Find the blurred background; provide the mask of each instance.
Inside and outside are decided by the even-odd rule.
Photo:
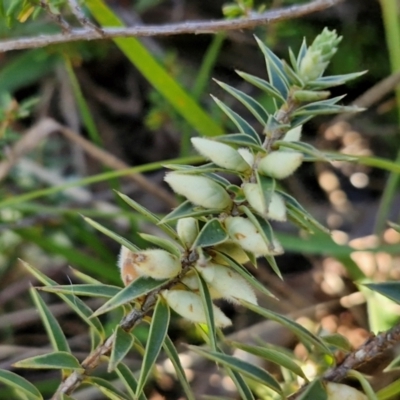
[[[366,70],[366,74],[347,85],[334,88],[332,95],[348,94],[341,102],[367,107],[366,111],[356,115],[317,117],[303,127],[303,139],[319,149],[365,157],[361,163],[305,163],[295,175],[284,181],[285,189],[332,232],[332,238],[322,235],[308,236],[287,222],[274,225],[287,252],[276,259],[285,279],[279,280],[261,260],[258,270],[250,269],[281,301],[259,297],[261,305],[292,316],[313,331],[344,334],[354,347],[362,345],[371,330],[385,330],[399,319],[399,308],[388,300],[364,295],[352,282],[363,274],[375,281],[399,279],[400,273],[400,235],[386,224],[387,220],[399,222],[400,198],[396,182],[390,174],[399,173],[398,164],[388,162],[396,159],[399,146],[399,104],[396,100],[396,87],[400,81],[400,58],[393,50],[400,41],[399,26],[391,20],[389,1],[365,0],[347,0],[336,6],[301,18],[259,27],[252,31],[232,31],[215,35],[186,35],[146,38],[141,41],[152,57],[200,106],[213,122],[198,129],[184,119],[160,92],[163,80],[156,84],[142,71],[147,69],[131,54],[130,59],[110,40],[71,43],[36,49],[0,53],[0,366],[8,369],[17,360],[49,351],[48,340],[28,293],[29,286],[37,284],[18,259],[23,259],[60,284],[81,281],[71,267],[104,283],[121,285],[116,263],[119,245],[86,224],[81,215],[90,217],[143,248],[149,246],[136,232],[161,233],[116,196],[114,189],[124,193],[157,214],[166,214],[179,203],[163,182],[164,165],[174,159],[182,163],[200,162],[190,145],[190,136],[236,131],[234,127],[213,102],[208,93],[218,97],[246,119],[261,133],[263,129],[248,112],[214,82],[212,78],[228,83],[254,97],[267,108],[271,106],[271,99],[239,78],[236,69],[267,79],[265,63],[252,35],[257,34],[280,58],[288,58],[288,46],[296,53],[305,37],[309,45],[326,25],[344,37],[327,73],[336,75]],[[224,1],[196,0],[114,0],[106,3],[127,26],[176,23],[191,20],[221,20]],[[290,333],[232,304],[222,303],[221,307],[234,322],[233,335],[249,343],[256,337],[294,350],[300,359],[305,351]],[[56,297],[46,293],[43,297],[59,321],[76,356],[82,360],[89,350],[87,328],[71,310]],[[199,397],[204,394],[234,396],[233,385],[209,365],[187,355],[186,372]],[[5,17],[0,21],[0,39],[59,32],[59,27],[43,12],[34,19],[9,25]],[[149,400],[184,398],[167,362],[160,362],[157,376],[147,390]],[[201,338],[190,323],[175,317],[169,333],[178,347],[180,342],[201,343]],[[56,372],[37,372],[18,370],[48,396],[57,385],[59,378]],[[374,388],[383,387],[397,375],[379,375],[383,364],[370,367],[375,376]],[[270,9],[306,3],[301,1],[275,0],[255,3]],[[110,333],[121,316],[117,312],[102,317]],[[140,368],[140,356],[133,351],[127,359],[132,370]],[[102,399],[100,392],[88,391],[74,398]],[[134,332],[145,343],[148,328],[144,325]],[[74,27],[78,25],[66,8],[60,8]],[[12,393],[1,388],[0,399],[12,399]],[[88,304],[94,309],[101,304],[99,299],[91,299]],[[149,64],[149,75],[155,78],[158,72]]]

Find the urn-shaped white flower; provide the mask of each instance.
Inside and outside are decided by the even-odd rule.
[[[183,317],[194,323],[207,323],[206,314],[201,297],[197,294],[189,291],[181,290],[165,290],[161,293],[164,298],[172,309]],[[217,307],[213,305],[214,318],[216,326],[221,327],[225,327],[231,325],[230,319]]]
[[[368,399],[366,395],[354,388],[347,385],[331,382],[327,382],[326,384],[327,400],[366,400]]]
[[[203,176],[186,174],[175,172],[171,172],[165,175],[165,180],[175,192],[186,197],[191,202],[196,205],[211,209],[224,209],[231,205],[232,201],[229,195],[223,187],[211,179]]]
[[[156,279],[167,279],[177,276],[181,270],[181,264],[179,259],[174,255],[164,250],[158,249],[145,250],[137,252],[133,252],[122,245],[119,261],[119,265],[121,272],[122,279],[125,285],[128,284],[140,276],[147,276]]]
[[[233,148],[229,145],[205,138],[196,137],[191,139],[193,145],[199,153],[219,166],[228,169],[236,171],[243,172],[250,169],[249,165],[243,158],[238,151]]]
[[[199,232],[198,223],[197,219],[190,217],[182,218],[178,220],[176,229],[179,237],[186,248],[190,248],[194,242]]]
[[[213,293],[213,298],[223,298],[230,301],[235,302],[240,299],[248,301],[250,303],[257,304],[257,300],[253,290],[247,282],[236,272],[227,266],[210,263],[203,269],[197,268],[202,274],[205,280],[210,287],[210,294]]]
[[[303,156],[302,153],[294,151],[273,151],[262,158],[259,164],[258,169],[261,174],[269,176],[273,178],[279,179],[283,179],[287,177],[293,173],[301,164],[303,160]]]
[[[283,253],[283,249],[280,243],[275,238],[272,244],[267,245],[263,238],[251,221],[242,217],[236,217],[228,216],[224,222],[228,233],[231,239],[242,247],[246,251],[254,253],[257,257],[265,255],[277,255]]]
[[[243,189],[246,199],[250,205],[255,210],[260,214],[266,218],[278,221],[286,221],[286,208],[285,203],[282,197],[278,194],[274,192],[270,193],[262,193],[259,185],[254,183],[247,183],[243,185]],[[266,201],[269,196],[269,203]]]

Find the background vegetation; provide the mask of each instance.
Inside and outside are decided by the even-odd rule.
[[[26,261],[60,284],[81,282],[80,272],[107,284],[121,285],[116,263],[119,245],[87,224],[80,215],[90,217],[141,247],[146,243],[136,232],[161,233],[113,193],[115,188],[161,216],[179,203],[163,182],[165,163],[199,163],[203,160],[191,150],[189,138],[194,135],[216,136],[235,129],[207,95],[211,92],[256,126],[254,118],[211,79],[221,80],[253,96],[268,109],[271,100],[233,73],[236,69],[265,78],[265,64],[253,38],[254,33],[280,56],[287,58],[287,48],[299,49],[304,36],[310,42],[326,25],[345,37],[327,72],[333,75],[368,70],[362,77],[332,91],[332,96],[348,92],[345,104],[354,102],[369,109],[357,116],[320,117],[305,125],[302,137],[316,148],[359,156],[359,163],[309,163],[283,183],[288,191],[320,221],[332,230],[332,239],[326,235],[302,236],[292,225],[276,224],[279,238],[287,252],[276,259],[285,279],[281,282],[266,264],[260,263],[255,277],[280,300],[259,298],[261,306],[289,315],[314,333],[343,334],[354,349],[360,346],[371,334],[391,328],[399,319],[399,307],[388,299],[356,286],[353,281],[362,278],[377,282],[400,279],[400,234],[386,224],[388,220],[399,222],[398,164],[399,138],[399,96],[395,89],[400,79],[400,37],[396,1],[348,0],[334,7],[301,18],[258,27],[252,30],[223,32],[213,35],[190,35],[75,42],[28,50],[0,52],[0,280],[0,368],[18,372],[36,385],[45,398],[51,396],[60,381],[58,371],[30,371],[9,367],[18,360],[49,352],[48,338],[29,294],[29,286],[38,284],[18,259]],[[107,4],[125,25],[170,23],[180,21],[222,18],[223,1],[131,1],[117,0]],[[293,350],[310,374],[322,363],[306,357],[306,350],[290,331],[226,301],[220,307],[233,320],[232,339],[247,343],[270,343]],[[213,367],[189,353],[179,343],[201,344],[202,338],[195,326],[173,314],[169,335],[186,360],[184,367],[197,399],[202,395],[235,396],[235,388]],[[17,2],[21,7],[6,17],[12,1],[5,1],[0,24],[0,39],[56,32],[61,29],[44,13],[30,15],[30,2]],[[57,297],[46,292],[42,297],[59,322],[74,354],[81,361],[90,349],[86,325]],[[184,396],[168,362],[160,360],[154,378],[145,390],[149,399],[176,399]],[[390,349],[380,362],[370,364],[371,386],[377,391],[400,379],[398,371],[381,372],[396,354]],[[88,1],[89,10],[101,25],[117,25],[113,15],[102,10],[100,1]],[[101,317],[109,335],[122,316],[117,311]],[[141,368],[140,350],[130,352],[125,361],[133,371]],[[285,0],[257,2],[269,9],[306,2]],[[104,395],[89,388],[73,398],[102,399]],[[141,324],[134,335],[145,344],[149,325]],[[19,398],[8,388],[2,387],[0,398]],[[267,398],[262,386],[252,386],[260,398]],[[87,305],[97,309],[102,302],[93,298]],[[397,389],[379,399],[398,398]],[[246,361],[256,362],[247,354],[241,355]],[[270,364],[261,365],[278,374]],[[75,21],[67,12],[65,18]]]

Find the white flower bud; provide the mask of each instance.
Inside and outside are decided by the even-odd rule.
[[[269,248],[253,223],[247,219],[242,217],[234,217],[228,216],[224,222],[231,239],[241,246],[246,251],[252,252],[258,257],[264,255],[277,255],[283,253],[283,249],[279,242],[275,238],[272,244],[274,249]]]
[[[228,169],[241,172],[248,170],[249,166],[237,150],[226,144],[218,142],[213,140],[197,137],[191,139],[193,145],[197,150],[201,154],[219,166]]]
[[[251,207],[263,216],[269,219],[280,221],[286,221],[286,207],[283,199],[281,196],[274,192],[270,195],[270,201],[268,205],[265,200],[268,196],[268,193],[262,194],[261,189],[259,185],[254,183],[247,183],[243,185],[243,189],[246,198]]]
[[[214,249],[221,252],[226,254],[232,258],[237,262],[240,264],[243,264],[249,261],[249,259],[247,255],[240,246],[232,241],[226,241],[226,242],[219,244],[216,246],[214,246]],[[224,261],[217,255],[212,259],[217,263],[224,263]]]
[[[290,142],[294,141],[298,141],[301,139],[302,125],[300,125],[296,127],[287,131],[283,139],[285,141]]]
[[[178,219],[177,226],[177,232],[179,237],[186,248],[190,248],[196,239],[199,232],[198,223],[197,219],[190,217],[185,218]]]
[[[206,323],[207,321],[206,316],[201,297],[197,294],[189,291],[179,290],[166,290],[161,293],[171,308],[183,317],[194,323]],[[214,317],[216,326],[221,327],[225,327],[231,325],[231,322],[219,308],[214,305],[213,306]]]
[[[368,399],[366,395],[352,387],[348,386],[348,385],[331,382],[326,382],[327,400],[366,400]]]
[[[230,196],[223,187],[209,178],[203,176],[183,174],[176,172],[167,173],[164,179],[171,187],[175,192],[186,197],[191,202],[196,205],[211,209],[215,208],[218,209],[224,209],[230,206],[232,202]]]
[[[252,167],[254,163],[254,156],[249,149],[245,148],[239,148],[238,151],[239,153],[250,167]]]
[[[210,294],[213,293],[212,298],[222,298],[236,303],[239,298],[253,304],[257,304],[257,299],[252,289],[246,281],[236,272],[229,267],[212,263],[209,263],[206,268],[199,270],[210,287]]]
[[[283,179],[287,177],[293,173],[301,164],[303,160],[303,156],[300,152],[290,151],[273,151],[265,156],[260,162],[258,168],[260,173],[277,179]]]
[[[177,276],[181,270],[181,264],[179,259],[172,254],[160,249],[145,250],[138,252],[133,252],[122,245],[119,261],[119,267],[121,271],[122,280],[126,286],[128,284],[140,276],[147,276],[156,279],[167,279]]]

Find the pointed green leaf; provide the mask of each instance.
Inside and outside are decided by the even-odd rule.
[[[231,86],[219,81],[214,79],[215,82],[229,93],[244,105],[254,116],[263,126],[267,122],[269,115],[262,105],[255,100],[250,96],[243,92]]]
[[[98,285],[102,284],[101,281],[98,280],[74,268],[70,267],[71,270],[75,277],[86,284],[98,284]]]
[[[283,277],[278,265],[276,262],[275,257],[270,255],[265,255],[264,257],[267,261],[269,264],[271,268],[280,279],[283,280]]]
[[[139,233],[139,236],[143,238],[145,240],[151,243],[156,245],[161,248],[165,250],[179,258],[182,256],[181,251],[177,245],[169,240],[156,236],[144,233]]]
[[[320,338],[316,336],[302,326],[296,322],[284,316],[256,305],[240,300],[240,302],[244,304],[244,306],[268,319],[270,319],[284,326],[290,330],[299,337],[302,342],[308,345],[312,344],[321,352],[325,354],[330,354],[330,351]]]
[[[311,89],[322,89],[337,86],[344,84],[349,81],[357,78],[363,75],[369,71],[362,71],[358,72],[340,75],[336,75],[321,77],[314,81],[308,82],[307,86]]]
[[[41,291],[54,293],[71,294],[78,296],[102,297],[106,298],[110,298],[114,296],[122,290],[122,288],[117,286],[101,284],[73,284],[69,285],[59,285],[43,287],[36,288]]]
[[[169,308],[161,297],[159,297],[153,314],[149,334],[147,341],[145,353],[142,364],[136,392],[136,397],[141,393],[154,365],[165,340],[169,324],[170,316],[170,310]]]
[[[298,396],[298,400],[328,400],[328,397],[325,389],[320,379],[316,379],[315,381],[311,382],[301,394],[302,395]]]
[[[275,144],[281,148],[281,147],[288,148],[299,151],[303,153],[308,154],[312,156],[317,158],[317,160],[321,160],[324,161],[329,162],[329,160],[325,155],[323,152],[321,152],[313,146],[307,143],[298,141],[288,141],[280,140],[275,142]]]
[[[132,334],[123,330],[120,326],[118,326],[114,335],[114,340],[109,361],[108,368],[108,372],[111,372],[115,370],[119,363],[123,360],[126,355],[131,349],[134,342],[134,338]]]
[[[137,388],[137,382],[133,374],[129,368],[123,363],[122,362],[118,364],[116,371],[121,381],[123,382],[126,389],[130,397],[128,398],[132,399],[136,398],[135,395]],[[138,400],[146,400],[146,396],[142,393],[138,396]]]
[[[191,217],[196,217],[213,214],[219,214],[221,210],[217,209],[214,210],[206,209],[196,206],[187,200],[181,204],[170,213],[165,216],[160,223],[172,222],[182,218]]]
[[[214,315],[213,304],[209,291],[207,284],[204,279],[198,271],[194,270],[197,276],[198,280],[200,293],[201,297],[206,316],[207,326],[208,330],[207,330],[210,348],[214,351],[217,349],[216,330]]]
[[[192,248],[202,247],[206,247],[216,245],[222,243],[228,239],[228,235],[222,226],[221,222],[216,218],[215,218],[208,221],[203,227],[199,233],[194,244],[193,243]]]
[[[379,400],[392,400],[398,398],[400,393],[400,379],[398,379],[393,382],[378,391],[376,394]]]
[[[42,396],[38,389],[32,384],[24,378],[16,374],[16,373],[5,370],[0,369],[0,381],[6,385],[16,389],[20,391],[26,395],[29,399],[34,400],[43,400]]]
[[[248,122],[224,103],[214,96],[210,95],[216,103],[221,109],[231,120],[234,123],[241,133],[245,134],[252,137],[255,140],[261,143],[259,137],[257,133]]]
[[[340,334],[337,333],[321,336],[322,341],[328,346],[332,346],[343,351],[348,352],[352,350],[352,347],[350,343],[346,337]]]
[[[69,353],[70,349],[66,338],[57,320],[53,315],[43,300],[34,288],[30,287],[30,294],[40,315],[51,344],[55,351],[61,351]]]
[[[131,302],[140,297],[164,285],[169,279],[160,280],[156,280],[149,277],[143,276],[138,278],[132,282],[127,286],[121,290],[113,297],[109,300],[93,313],[93,316],[97,316],[103,314],[112,310],[118,307]]]
[[[235,370],[229,369],[231,368],[226,367],[227,373],[231,378],[235,385],[242,400],[254,400],[254,397],[252,392],[242,375],[241,373]]]
[[[247,362],[226,354],[211,351],[207,351],[201,348],[194,346],[189,346],[190,349],[196,353],[204,357],[221,364],[249,378],[254,380],[260,384],[265,385],[279,394],[283,394],[279,384],[268,372],[261,368]]]
[[[179,355],[173,343],[167,334],[164,342],[163,347],[169,359],[173,365],[178,379],[186,396],[187,400],[196,400],[194,394],[188,381],[180,360]]]
[[[32,357],[19,361],[12,365],[17,368],[42,369],[68,369],[82,371],[84,370],[77,359],[71,354],[67,352],[62,351],[55,352],[46,354]]]
[[[307,45],[306,40],[307,39],[303,38],[302,44],[299,51],[297,58],[296,63],[297,68],[300,68],[301,62],[305,56],[307,52]]]
[[[133,252],[137,252],[141,250],[131,242],[103,226],[90,218],[84,217],[84,220],[87,222],[96,229],[98,230],[107,236],[111,238],[123,246],[127,247],[127,248]]]
[[[295,85],[298,87],[303,87],[304,85],[304,83],[300,77],[290,66],[287,62],[283,60],[282,62],[283,68],[283,70],[291,86]]]
[[[79,298],[73,295],[63,294],[55,292],[58,296],[74,310],[79,316],[83,321],[93,328],[98,335],[100,339],[104,339],[105,335],[103,327],[99,320],[97,318],[93,318],[92,315],[93,311]],[[26,263],[21,260],[25,268],[42,283],[47,286],[57,286],[57,283],[45,275],[35,268]]]
[[[400,233],[400,225],[389,221],[388,224],[391,228]]]
[[[291,371],[297,375],[303,378],[307,381],[307,379],[299,365],[294,361],[293,356],[291,357],[281,352],[281,351],[269,348],[265,348],[261,346],[254,346],[241,343],[237,342],[229,342],[230,345],[234,347],[255,355],[259,357],[272,362]]]
[[[277,100],[281,103],[285,103],[285,99],[279,91],[271,84],[267,81],[253,75],[248,74],[244,72],[236,70],[236,73],[240,76],[246,81],[252,84],[265,92]]]
[[[367,286],[370,290],[375,291],[390,299],[399,304],[400,304],[400,282],[395,281],[397,282],[387,282],[377,283],[363,284],[363,286]]]
[[[289,91],[289,83],[283,67],[282,61],[259,39],[255,37],[257,42],[265,57],[266,64],[270,82],[279,92],[285,100],[287,98]]]
[[[138,212],[147,218],[152,223],[159,226],[164,232],[174,239],[177,239],[177,234],[174,229],[167,224],[161,223],[160,219],[154,214],[150,211],[135,201],[124,194],[117,191],[117,195],[123,199],[126,203]]]
[[[260,151],[262,150],[262,146],[260,142],[256,142],[251,136],[241,133],[236,133],[238,134],[232,134],[221,136],[215,137],[214,140],[224,143],[239,146],[243,146],[252,148],[256,150],[256,151]]]
[[[286,203],[286,206],[290,209],[297,210],[297,214],[301,216],[302,219],[309,222],[313,226],[317,229],[325,233],[330,233],[329,229],[324,226],[320,223],[301,205],[296,199],[285,192],[281,191],[277,191],[284,199]]]
[[[89,376],[91,377],[85,377],[84,381],[83,382],[90,385],[97,387],[100,391],[110,399],[113,400],[130,400],[129,398],[124,395],[121,391],[117,390],[114,384],[105,379],[94,376]]]

